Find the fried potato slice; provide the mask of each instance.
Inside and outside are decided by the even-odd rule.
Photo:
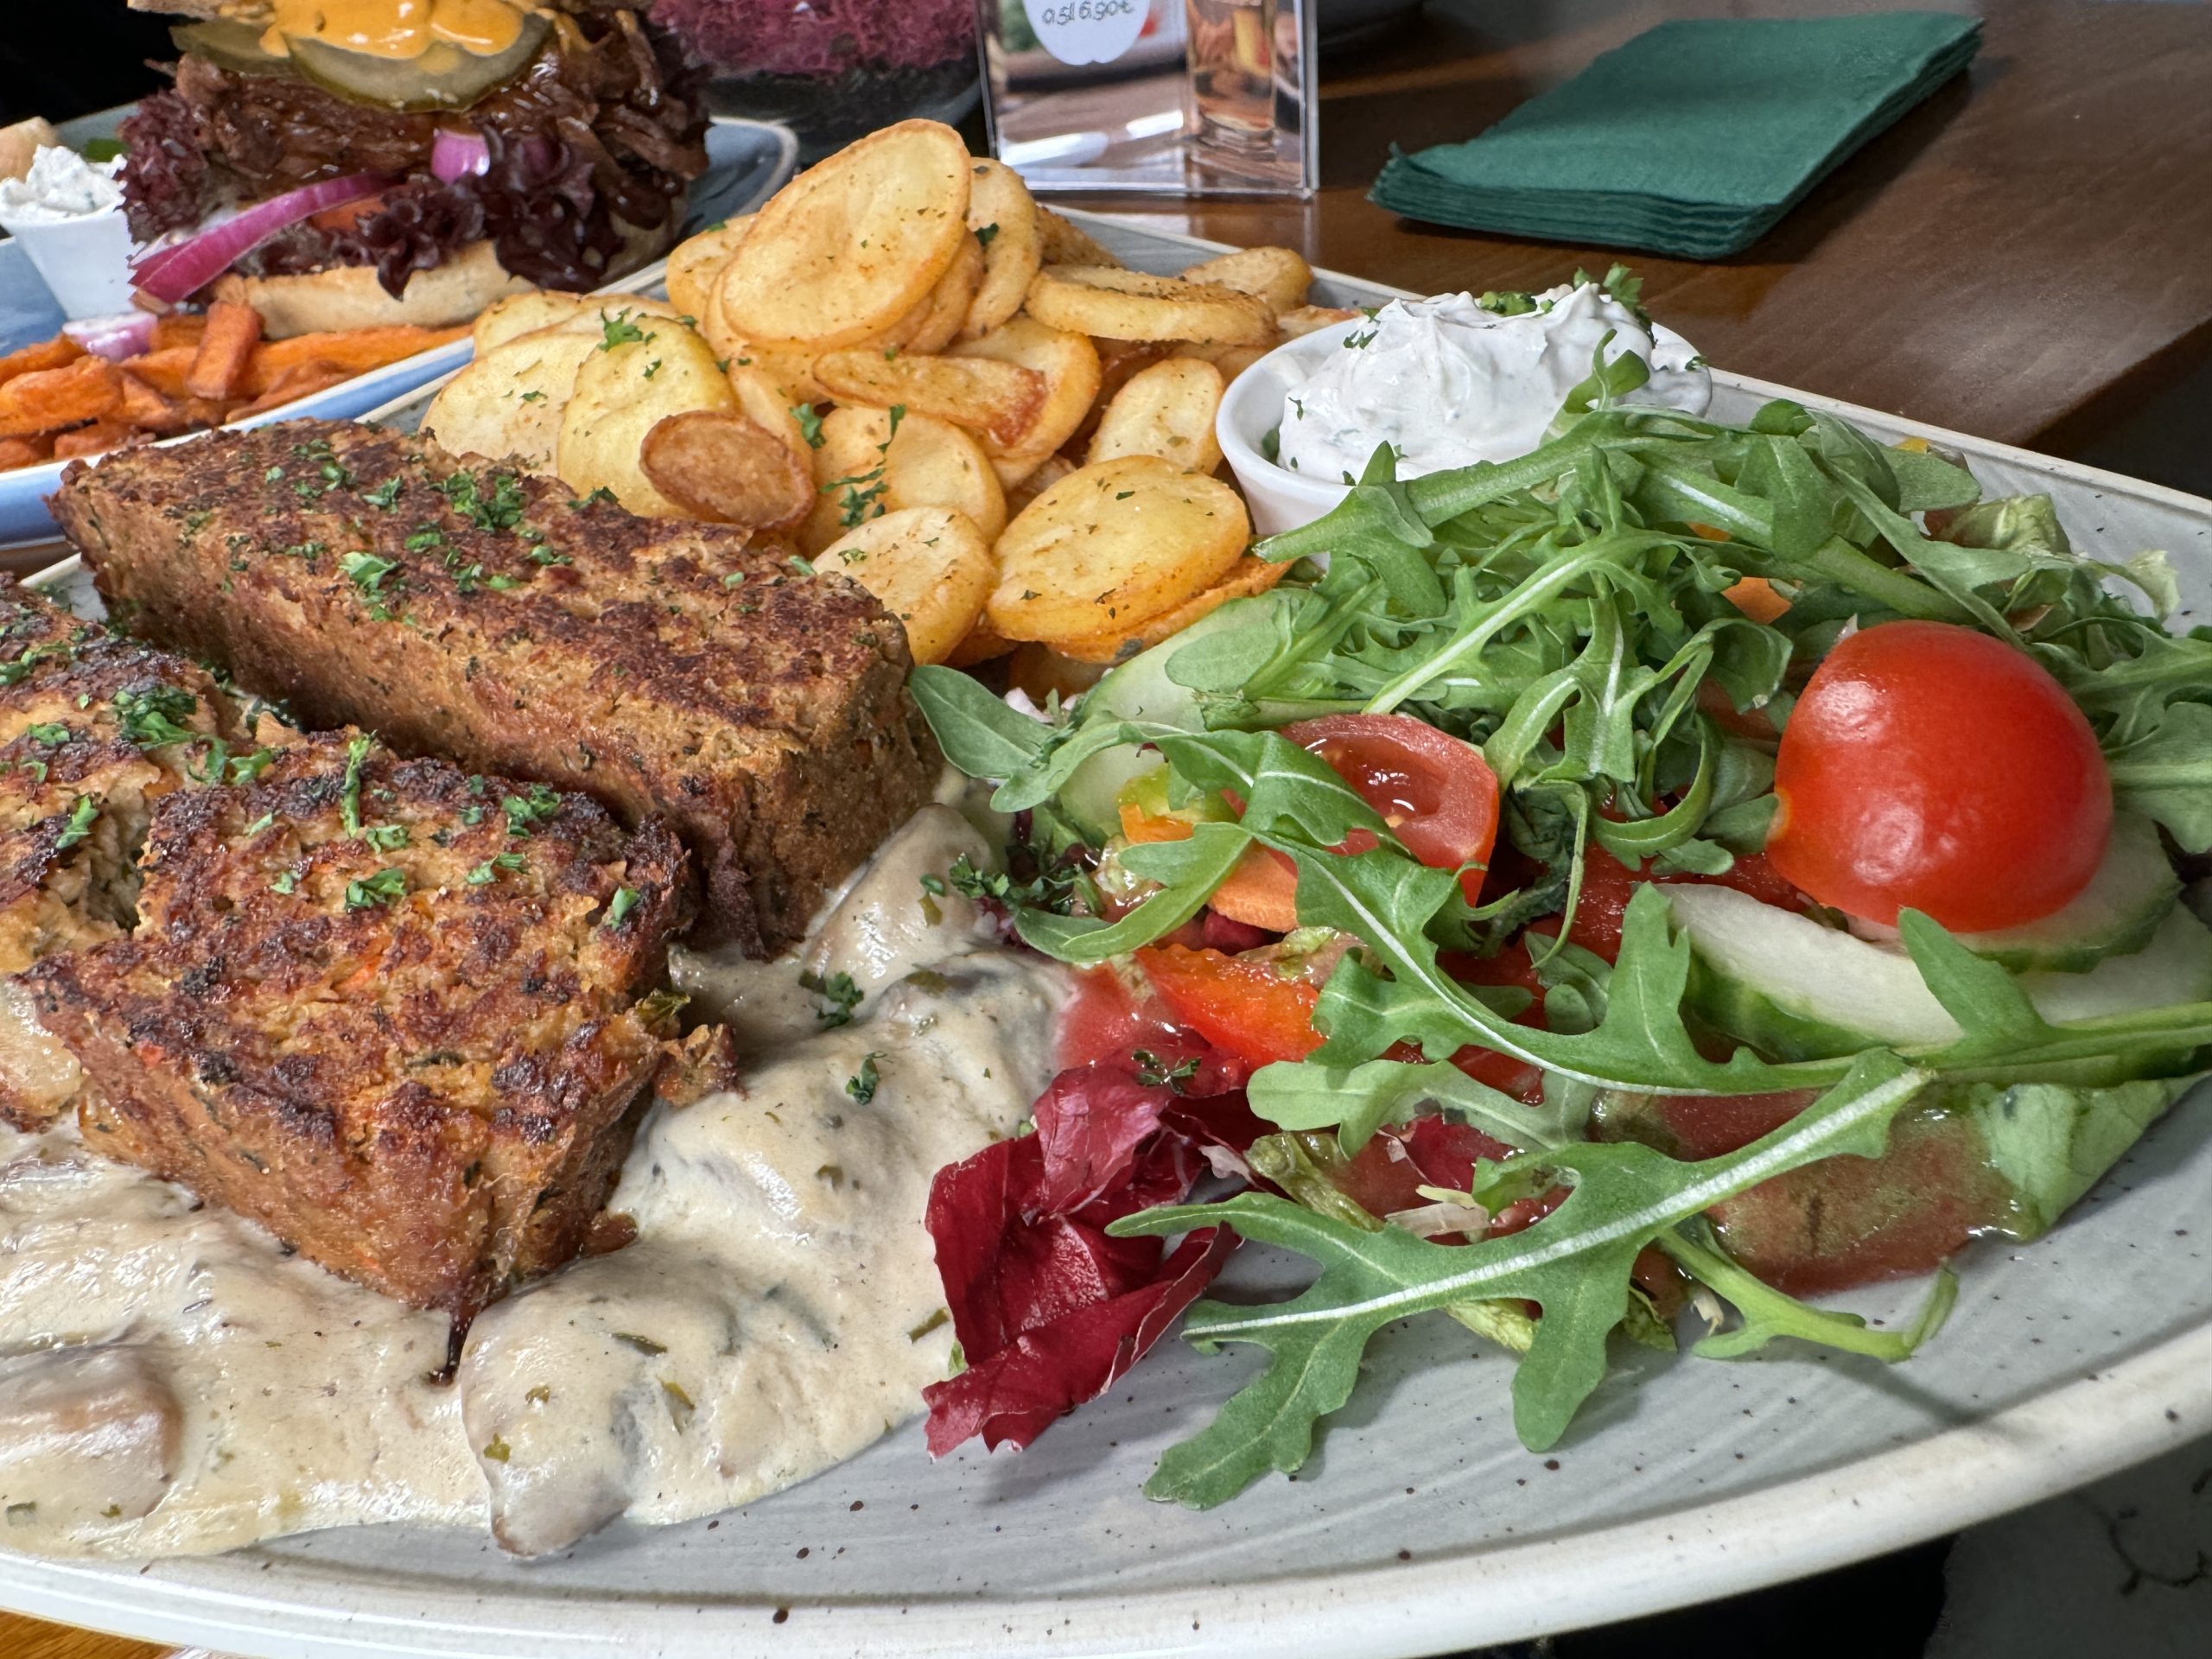
[[[646,321],[643,338],[588,352],[576,372],[574,392],[563,414],[555,453],[556,470],[562,480],[581,494],[603,486],[632,513],[652,517],[685,517],[688,512],[658,489],[642,469],[641,453],[645,435],[664,417],[692,410],[733,411],[737,400],[711,349],[699,335],[673,321]]]
[[[1007,519],[1003,493],[978,440],[962,427],[924,415],[904,413],[895,423],[885,410],[852,404],[838,407],[821,418],[819,447],[810,450],[817,496],[798,539],[810,555],[817,552],[861,523],[883,512],[931,505],[959,510],[988,540],[995,540]]]
[[[874,131],[797,176],[766,203],[721,276],[717,289],[727,323],[737,334],[760,346],[806,342],[820,350],[855,344],[890,326],[929,295],[969,235],[967,226],[970,159],[960,135],[941,123],[912,119]]]
[[[911,330],[900,346],[902,351],[919,354],[938,353],[960,335],[970,307],[987,270],[985,248],[971,236],[963,242],[931,293],[914,315]]]
[[[1223,346],[1267,343],[1275,334],[1272,314],[1263,302],[1230,288],[1109,267],[1046,265],[1032,283],[1027,302],[1029,315],[1047,325],[1101,337],[1135,340],[1188,340]]]
[[[1303,305],[1278,314],[1277,323],[1285,339],[1294,339],[1340,323],[1348,322],[1362,315],[1357,308],[1314,305]]]
[[[1008,447],[1024,439],[1046,402],[1048,388],[1044,374],[1020,364],[989,359],[892,354],[873,350],[846,350],[824,353],[815,360],[813,375],[837,400],[930,414],[989,436],[995,443]]]
[[[1076,470],[1076,464],[1063,454],[1057,453],[1047,457],[1016,484],[1006,487],[1006,497],[1009,520],[1015,517],[1039,496]]]
[[[437,394],[422,418],[421,429],[450,452],[510,459],[526,472],[552,472],[562,422],[583,362],[599,351],[600,336],[566,325],[522,334],[483,351]]]
[[[799,416],[803,408],[811,420],[812,409],[803,400],[791,399],[760,369],[732,365],[727,373],[740,412],[785,444],[811,473],[812,448]]]
[[[1006,656],[1016,648],[1014,642],[1003,639],[990,629],[987,620],[978,622],[961,642],[944,660],[944,665],[957,668],[973,667]]]
[[[1040,233],[1042,264],[1108,267],[1119,267],[1123,263],[1096,240],[1058,213],[1039,204],[1037,210]]]
[[[754,214],[730,219],[683,240],[668,256],[664,282],[669,302],[677,314],[703,321],[717,278],[748,234]]]
[[[505,341],[554,327],[601,333],[612,321],[618,334],[623,322],[646,317],[677,318],[677,308],[668,302],[635,295],[605,296],[574,295],[550,291],[535,291],[512,296],[493,305],[479,316],[471,331],[474,349],[480,356]]]
[[[984,359],[1018,365],[1044,377],[1045,394],[1027,428],[1011,443],[999,442],[988,432],[982,436],[1002,485],[1010,488],[1029,475],[1081,428],[1097,397],[1102,378],[1098,352],[1088,336],[1050,327],[1027,316],[1017,316],[985,336],[955,346],[947,355],[955,359]]]
[[[811,472],[804,461],[772,432],[740,413],[700,410],[665,416],[647,432],[639,448],[639,467],[647,481],[669,500],[695,518],[770,530],[786,528],[805,518],[814,501]]]
[[[1226,576],[1204,592],[1159,614],[1129,626],[1084,639],[1057,641],[1052,649],[1059,655],[1080,663],[1110,665],[1122,661],[1186,628],[1227,601],[1266,592],[1278,583],[1290,569],[1288,563],[1273,563],[1249,555],[1238,560]]]
[[[1245,551],[1250,527],[1243,499],[1227,484],[1141,454],[1081,467],[1039,496],[1007,527],[997,545],[1001,576],[987,607],[990,626],[1005,638],[1053,643],[1094,639],[1166,611],[1205,591],[1226,575]]]
[[[1087,461],[1091,464],[1133,454],[1153,454],[1191,471],[1211,473],[1223,457],[1215,433],[1215,421],[1226,381],[1217,365],[1195,358],[1172,357],[1148,366],[1129,378],[1105,408],[1088,449]]]
[[[917,664],[942,663],[975,629],[996,572],[991,548],[976,526],[958,511],[938,507],[915,507],[887,513],[860,524],[826,548],[815,560],[817,571],[841,573],[865,588],[905,625],[911,654]]]
[[[984,259],[984,271],[959,332],[962,338],[976,339],[1002,325],[1021,308],[1029,287],[1043,261],[1044,238],[1039,209],[1020,175],[995,160],[976,160],[972,165],[968,221]]]
[[[1309,264],[1294,251],[1280,245],[1238,249],[1191,266],[1180,273],[1181,281],[1221,285],[1260,299],[1277,315],[1304,304],[1314,275]]]

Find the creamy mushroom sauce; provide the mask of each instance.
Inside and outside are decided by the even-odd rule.
[[[557,1549],[616,1516],[666,1523],[741,1504],[848,1458],[917,1411],[920,1388],[947,1374],[952,1341],[922,1217],[933,1171],[1018,1129],[1049,1077],[1065,976],[1051,964],[999,950],[971,904],[920,886],[963,853],[985,866],[990,845],[956,810],[934,804],[889,840],[796,956],[761,965],[677,950],[671,973],[705,1013],[730,1017],[749,1062],[737,1087],[679,1109],[652,1107],[609,1205],[639,1227],[629,1248],[575,1264],[493,1306],[477,1320],[454,1382],[433,1381],[447,1351],[444,1317],[410,1310],[297,1259],[252,1224],[133,1168],[92,1156],[68,1122],[43,1135],[0,1133],[0,1546],[48,1554],[138,1557],[226,1549],[278,1534],[353,1523],[484,1524],[518,1554]],[[0,1062],[16,1076],[67,1062],[0,996]],[[851,1025],[825,1029],[799,974],[849,972],[863,995]]]

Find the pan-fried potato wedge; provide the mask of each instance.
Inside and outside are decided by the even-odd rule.
[[[854,404],[832,410],[819,423],[820,448],[810,450],[817,495],[799,536],[800,546],[812,555],[875,513],[926,505],[961,511],[988,541],[995,541],[1007,519],[1003,492],[978,440],[952,423],[908,411],[894,424],[887,410]]]
[[[1278,314],[1277,323],[1285,339],[1293,339],[1340,323],[1348,322],[1363,314],[1354,308],[1311,305],[1303,305]]]
[[[908,119],[872,133],[795,177],[766,204],[722,274],[717,290],[727,324],[736,334],[761,346],[805,342],[821,350],[855,344],[887,327],[929,295],[969,234],[966,225],[970,161],[960,135],[940,123]]]
[[[1289,569],[1288,563],[1271,563],[1249,554],[1236,562],[1226,576],[1204,592],[1161,613],[1120,631],[1112,631],[1085,639],[1057,641],[1052,648],[1059,656],[1086,664],[1114,665],[1173,636],[1230,601],[1266,592],[1281,581]]]
[[[956,650],[976,627],[996,571],[990,547],[976,525],[956,510],[937,507],[916,507],[889,512],[860,524],[826,548],[815,560],[817,571],[842,573],[865,588],[905,625],[911,654],[917,664],[939,664]]]
[[[1043,264],[1106,267],[1119,267],[1122,263],[1102,245],[1061,214],[1039,204],[1038,210]]]
[[[1142,454],[1081,467],[1037,498],[1008,525],[996,546],[1001,575],[987,607],[990,626],[1007,639],[1046,642],[1091,639],[1167,611],[1203,592],[1225,576],[1246,550],[1250,528],[1243,501],[1230,486]]]
[[[1087,453],[1090,465],[1132,454],[1154,454],[1193,472],[1212,472],[1223,457],[1215,433],[1215,420],[1226,382],[1217,365],[1195,358],[1173,357],[1150,365],[1128,379],[1105,408]]]
[[[526,472],[552,472],[562,422],[582,363],[599,350],[599,335],[564,326],[521,334],[481,353],[439,392],[422,418],[421,429],[452,453],[511,459]]]
[[[692,517],[767,530],[783,529],[804,518],[814,502],[811,470],[780,438],[741,413],[696,409],[663,417],[647,432],[640,446],[639,467],[645,479],[661,495]]]
[[[754,215],[745,215],[724,222],[681,242],[669,255],[664,281],[669,302],[678,314],[703,321],[716,279],[748,233]]]
[[[1259,298],[1276,315],[1304,305],[1313,276],[1310,264],[1294,251],[1279,245],[1239,249],[1189,267],[1179,274],[1182,281],[1224,286]]]
[[[759,369],[732,365],[727,373],[740,413],[773,435],[796,455],[810,473],[812,451],[798,414],[804,401],[788,398],[767,375]]]
[[[644,339],[589,352],[576,373],[575,391],[563,416],[556,450],[556,469],[562,480],[581,494],[607,487],[629,512],[649,517],[683,517],[686,511],[655,487],[640,466],[645,436],[664,417],[692,410],[734,410],[736,397],[706,341],[678,322],[645,323]]]
[[[906,409],[938,416],[988,436],[1003,448],[1024,440],[1046,401],[1048,387],[1043,374],[1019,364],[987,359],[894,354],[871,350],[828,352],[815,360],[814,376],[838,401]]]
[[[960,330],[961,338],[976,339],[1001,326],[1019,310],[1043,260],[1044,244],[1039,210],[1021,176],[995,160],[976,160],[972,166],[968,221],[984,258],[984,270]]]
[[[1101,337],[1135,340],[1189,340],[1219,346],[1255,345],[1268,341],[1275,333],[1272,315],[1263,302],[1229,288],[1109,267],[1046,265],[1031,284],[1027,303],[1030,315],[1046,325]]]
[[[955,346],[947,355],[955,359],[985,359],[1021,365],[1044,376],[1045,395],[1028,426],[1014,443],[1001,443],[985,433],[984,444],[1003,486],[1011,487],[1029,475],[1080,429],[1096,398],[1101,381],[1099,353],[1088,336],[1049,327],[1030,317],[1017,316],[985,336]]]

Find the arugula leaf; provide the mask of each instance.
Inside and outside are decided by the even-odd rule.
[[[1728,1258],[1701,1218],[1656,1238],[1657,1247],[1696,1279],[1728,1300],[1742,1317],[1738,1328],[1701,1339],[1690,1351],[1700,1358],[1731,1358],[1756,1351],[1777,1338],[1789,1337],[1894,1363],[1906,1358],[1941,1328],[1955,1301],[1958,1281],[1948,1267],[1941,1268],[1916,1319],[1902,1332],[1871,1330],[1861,1317],[1845,1312],[1812,1307],[1769,1286]]]
[[[1630,1271],[1638,1251],[1720,1202],[1781,1173],[1836,1154],[1875,1155],[1885,1142],[1888,1122],[1927,1084],[1927,1076],[1881,1052],[1860,1056],[1844,1081],[1789,1122],[1737,1153],[1695,1163],[1680,1163],[1636,1142],[1570,1144],[1527,1159],[1570,1179],[1573,1188],[1557,1210],[1520,1233],[1461,1246],[1438,1246],[1393,1228],[1371,1233],[1255,1192],[1214,1204],[1154,1209],[1113,1224],[1116,1236],[1170,1234],[1226,1224],[1248,1238],[1295,1249],[1321,1263],[1320,1276],[1293,1300],[1249,1308],[1204,1300],[1189,1311],[1185,1334],[1204,1350],[1233,1340],[1262,1346],[1272,1357],[1265,1372],[1231,1399],[1207,1427],[1164,1456],[1147,1495],[1205,1508],[1225,1501],[1270,1469],[1290,1473],[1306,1462],[1319,1421],[1349,1400],[1368,1341],[1389,1323],[1457,1303],[1512,1297],[1536,1301],[1544,1311],[1513,1384],[1516,1432],[1533,1451],[1554,1446],[1605,1373],[1606,1336],[1625,1314]]]
[[[1136,950],[1173,931],[1196,914],[1250,844],[1249,834],[1236,823],[1198,823],[1187,840],[1135,845],[1123,853],[1122,864],[1134,874],[1161,883],[1161,889],[1120,919],[1110,923],[1096,917],[1071,917],[1031,907],[1017,911],[1014,920],[1020,936],[1033,947],[1063,962],[1093,963]]]
[[[1348,1069],[1309,1062],[1281,1062],[1255,1071],[1248,1084],[1248,1098],[1255,1114],[1287,1130],[1310,1130],[1337,1127],[1338,1145],[1346,1156],[1353,1154],[1384,1124],[1409,1121],[1424,1103],[1433,1103],[1508,1146],[1528,1151],[1555,1147],[1576,1138],[1587,1115],[1564,1109],[1529,1106],[1475,1080],[1446,1061],[1422,1065],[1377,1058]]]
[[[941,665],[917,665],[909,674],[908,687],[950,762],[969,777],[1000,780],[1017,776],[1046,746],[1051,729],[1014,709],[969,675]]]
[[[1980,1129],[1990,1164],[2013,1192],[2013,1218],[2005,1230],[2024,1238],[2035,1237],[2052,1226],[2135,1142],[2148,1127],[2201,1079],[2190,1077],[2130,1082],[2103,1089],[2078,1089],[2055,1083],[2027,1082],[2004,1087],[1976,1085],[1966,1092],[1967,1107]]]
[[[2161,823],[2189,854],[2202,854],[2212,849],[2212,706],[2193,702],[2171,703],[2153,731],[2107,753],[2115,798],[2124,808],[2144,813]]]

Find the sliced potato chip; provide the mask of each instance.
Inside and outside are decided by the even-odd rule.
[[[647,319],[643,324],[643,338],[588,352],[576,372],[574,393],[563,416],[555,456],[557,475],[579,494],[606,487],[632,512],[655,517],[687,517],[685,510],[655,487],[642,468],[640,456],[645,436],[665,416],[690,410],[734,410],[736,397],[709,347],[697,334],[672,321]]]
[[[479,356],[504,342],[525,334],[559,324],[591,309],[600,302],[594,296],[544,290],[531,290],[498,300],[478,315],[471,329],[473,346]]]
[[[813,375],[836,399],[929,414],[988,435],[999,446],[1011,446],[1024,438],[1046,401],[1048,385],[1043,374],[1018,364],[988,359],[893,354],[871,350],[846,350],[824,353],[815,360]]]
[[[985,359],[1019,365],[1044,376],[1045,394],[1030,423],[1014,444],[1000,442],[988,433],[982,435],[1002,486],[1011,487],[1030,474],[1073,435],[1087,417],[1100,389],[1101,372],[1098,352],[1087,336],[1046,326],[1031,317],[1017,316],[985,336],[956,345],[947,355],[956,359]]]
[[[816,499],[797,536],[802,550],[811,556],[853,529],[887,510],[887,452],[893,435],[886,410],[857,404],[838,406],[821,416],[816,435],[819,442],[810,448]]]
[[[1020,175],[996,160],[977,160],[972,164],[969,221],[984,258],[984,272],[960,330],[960,337],[975,339],[1001,325],[1019,311],[1043,259],[1043,233],[1039,207]]]
[[[1001,486],[979,440],[962,427],[928,416],[910,413],[902,419],[886,454],[886,500],[892,511],[926,505],[957,509],[971,520],[988,541],[995,541],[1006,524],[1007,511]]]
[[[908,119],[870,134],[797,176],[766,203],[722,274],[717,291],[727,325],[736,334],[761,346],[805,343],[822,350],[855,344],[890,326],[929,295],[969,234],[966,224],[970,160],[959,134],[940,123]]]
[[[987,609],[991,626],[1008,639],[1052,643],[1093,639],[1169,610],[1215,584],[1236,564],[1250,537],[1243,499],[1227,484],[1141,454],[1081,467],[1035,499],[1008,526],[998,541],[1000,577]]]
[[[1217,284],[1260,298],[1273,313],[1279,314],[1303,305],[1314,275],[1309,264],[1294,251],[1281,246],[1263,246],[1236,250],[1187,268],[1179,276],[1186,282]]]
[[[1218,346],[1262,344],[1275,334],[1272,315],[1262,302],[1230,288],[1109,267],[1046,265],[1032,283],[1027,302],[1029,315],[1047,325],[1093,335],[1131,340],[1189,340]]]
[[[678,314],[703,321],[717,278],[748,233],[753,215],[745,215],[722,223],[680,242],[668,257],[664,283],[670,303]]]
[[[1148,366],[1128,379],[1106,407],[1090,445],[1087,459],[1092,464],[1131,454],[1152,454],[1195,472],[1212,472],[1223,458],[1214,429],[1225,383],[1220,369],[1197,358],[1173,357]]]
[[[1039,204],[1037,208],[1040,232],[1042,264],[1053,264],[1118,267],[1122,263],[1101,244],[1061,214]]]
[[[970,237],[963,243],[915,319],[912,330],[900,346],[903,352],[930,355],[941,351],[959,335],[986,270],[986,255],[982,245]]]
[[[989,545],[974,524],[956,510],[918,506],[889,512],[860,524],[826,548],[815,560],[817,571],[841,573],[865,588],[905,625],[911,655],[917,664],[939,663],[955,651],[975,628],[992,586],[995,567]]]
[[[732,365],[727,373],[740,411],[791,449],[810,473],[812,448],[806,436],[802,409],[810,422],[813,410],[804,400],[791,398],[760,369]]]
[[[479,355],[441,390],[422,417],[421,429],[454,454],[474,454],[509,461],[529,472],[550,472],[563,410],[572,393],[578,366],[597,347],[594,337],[549,328],[508,340]]]
[[[1236,562],[1226,576],[1204,592],[1159,614],[1122,630],[1113,631],[1084,639],[1057,641],[1052,648],[1061,656],[1084,664],[1110,664],[1121,662],[1183,630],[1229,601],[1266,592],[1279,582],[1289,569],[1288,563],[1271,563],[1249,554]]]
[[[1322,328],[1352,321],[1363,314],[1356,308],[1306,305],[1280,313],[1276,320],[1285,339],[1297,338]]]
[[[766,530],[787,528],[805,517],[815,500],[810,468],[774,434],[740,413],[701,410],[664,416],[647,432],[640,446],[639,466],[645,477],[663,496],[693,517]]]

